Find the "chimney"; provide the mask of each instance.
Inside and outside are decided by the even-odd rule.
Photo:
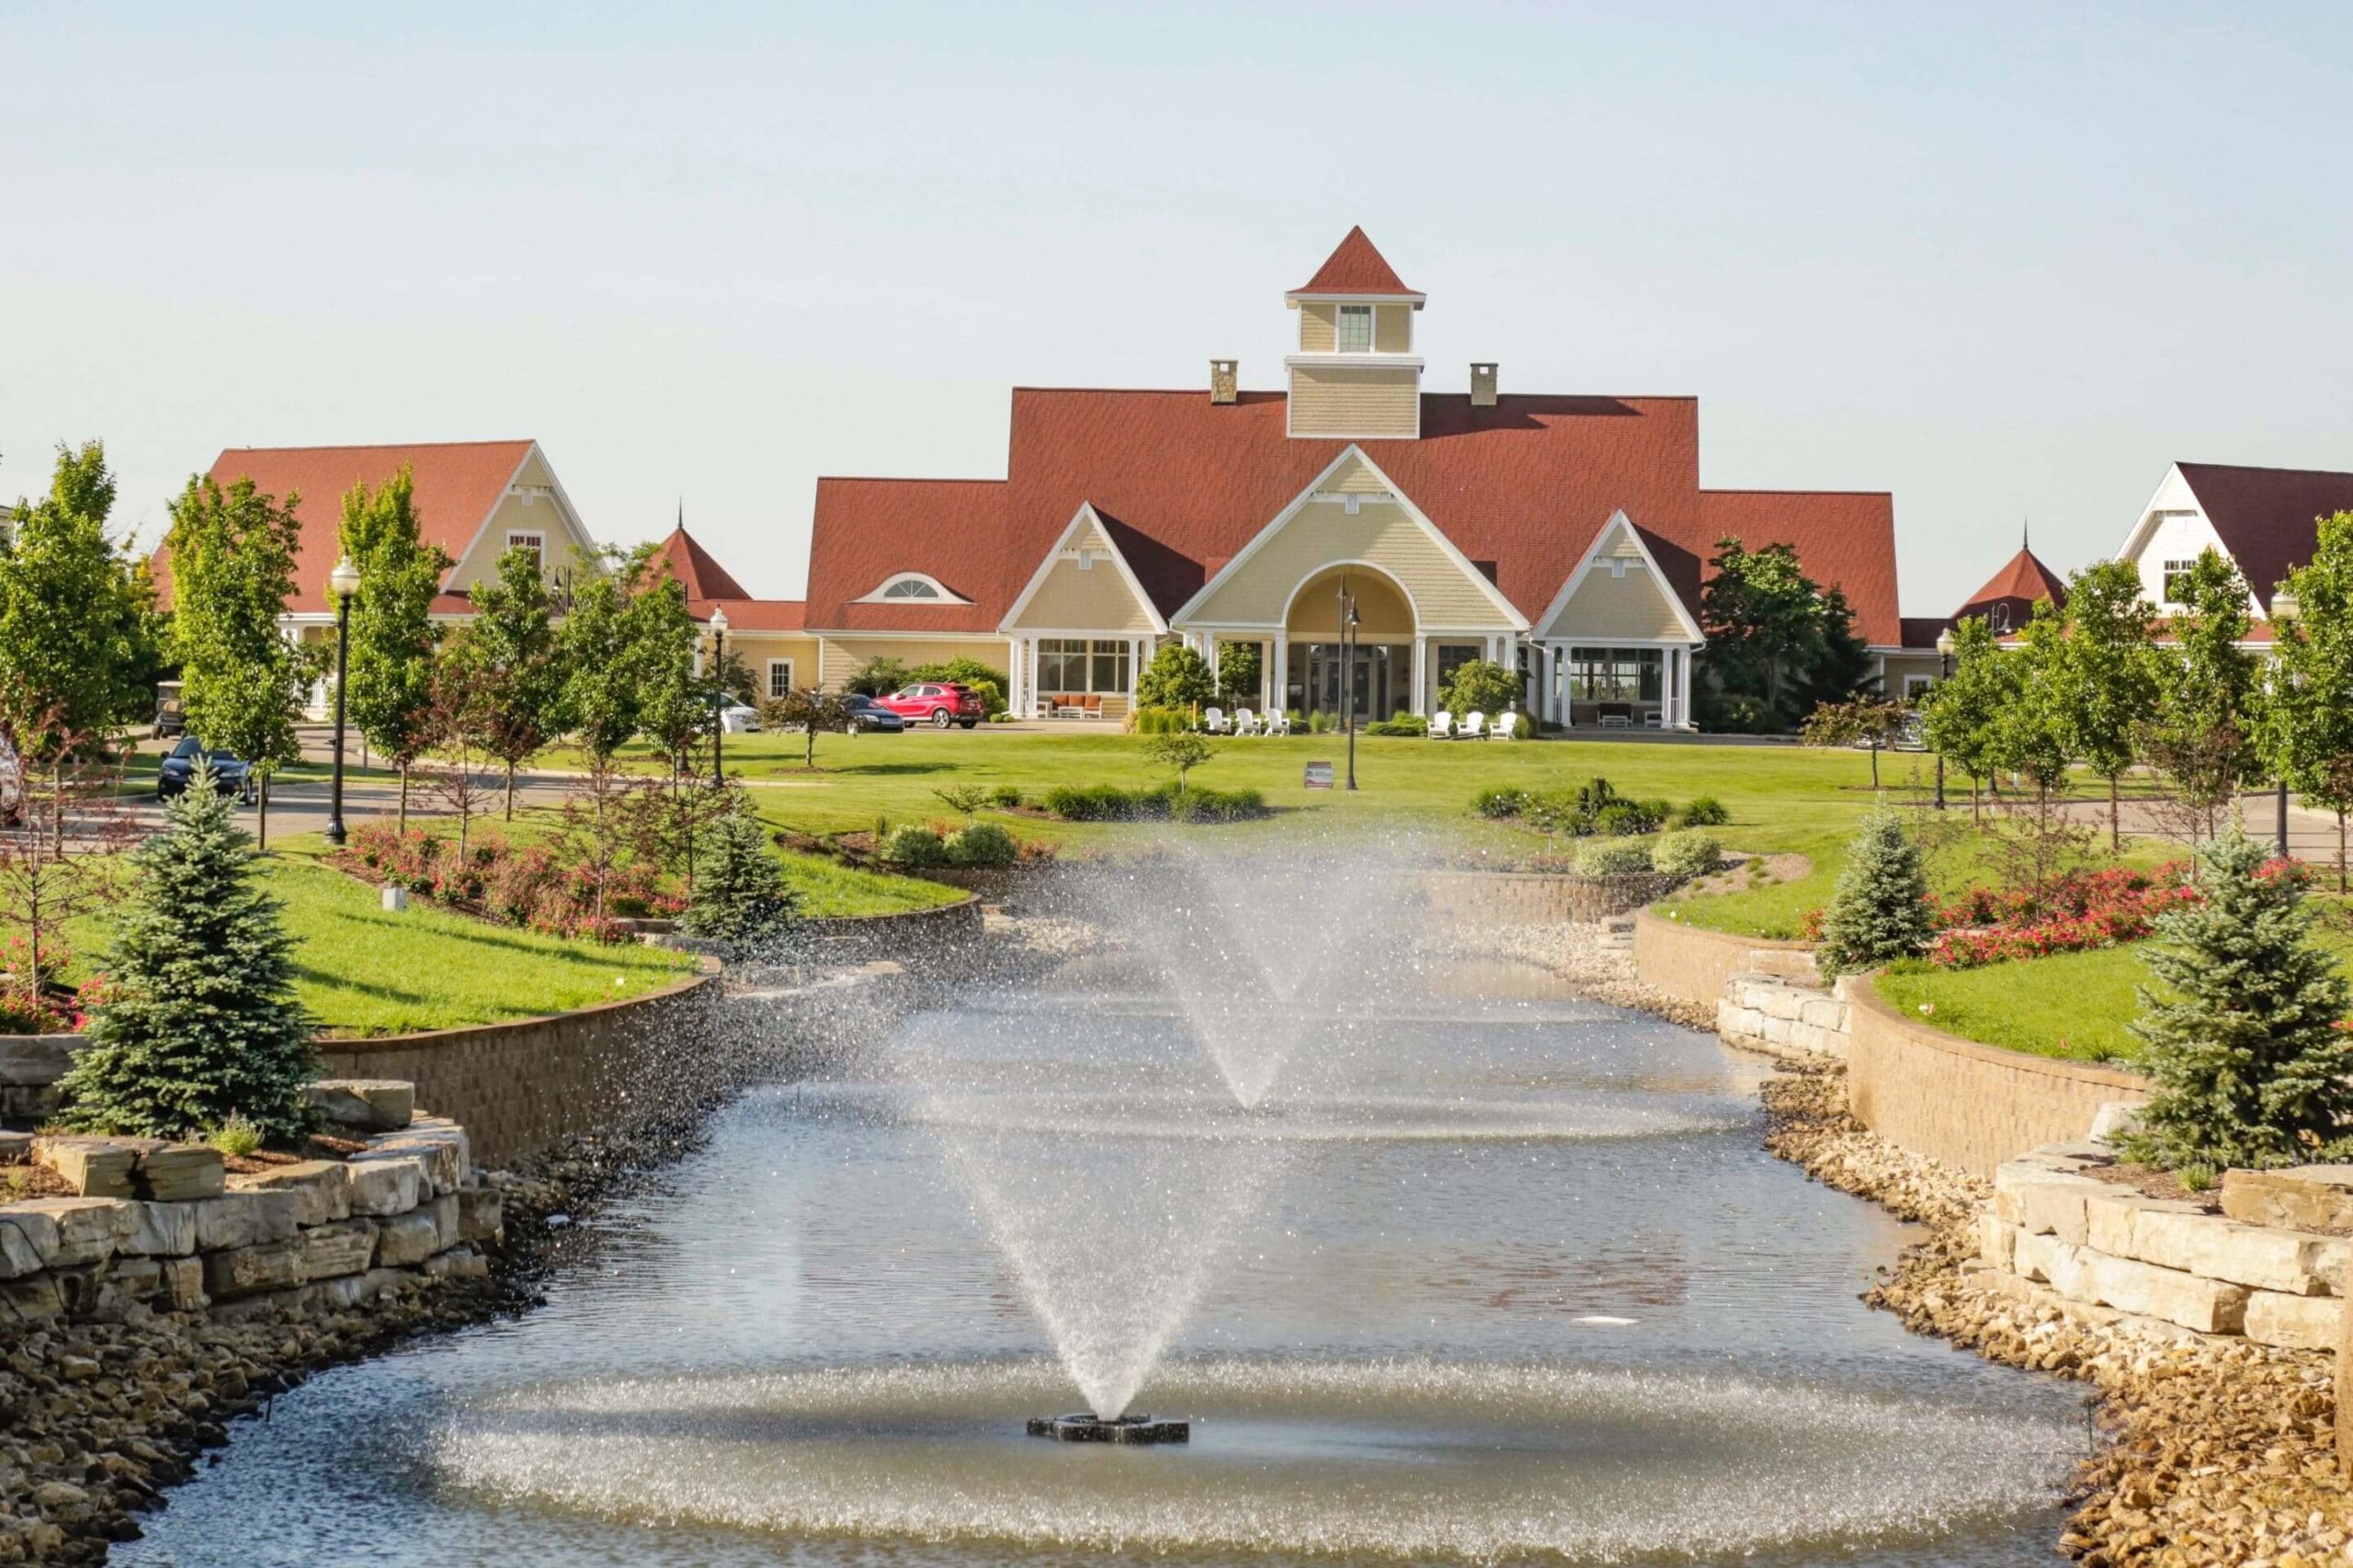
[[[1470,404],[1475,407],[1495,407],[1497,395],[1497,362],[1474,362],[1470,366]]]
[[[1238,361],[1229,358],[1211,360],[1211,401],[1212,404],[1228,405],[1236,403],[1238,396],[1237,381]]]

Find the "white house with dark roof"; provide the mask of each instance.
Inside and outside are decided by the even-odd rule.
[[[2353,473],[2177,461],[2171,465],[2117,556],[2137,565],[2147,598],[2163,612],[2181,608],[2175,585],[2206,549],[2215,550],[2236,566],[2250,590],[2250,610],[2259,622],[2254,641],[2268,641],[2270,607],[2276,588],[2290,572],[2309,562],[2316,548],[2319,519],[2353,507]]]

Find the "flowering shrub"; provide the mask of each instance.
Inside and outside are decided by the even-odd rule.
[[[614,944],[630,938],[614,915],[596,916],[597,877],[590,868],[564,863],[551,847],[540,844],[514,846],[492,833],[477,834],[460,856],[454,839],[420,826],[403,830],[381,821],[353,828],[349,845],[334,858],[342,869],[383,885],[392,885],[490,919],[546,934]],[[631,864],[608,873],[606,907],[669,916],[683,907],[682,900],[661,890],[654,868]]]
[[[1977,887],[1948,899],[1931,898],[1931,918],[1938,932],[1927,957],[1936,966],[1955,969],[2105,948],[2143,939],[2150,935],[2154,919],[2167,911],[2204,902],[2185,861],[2172,861],[2150,870],[2116,869],[2072,873],[2040,891]],[[2285,875],[2305,881],[2311,873],[2301,862],[2274,858],[2256,874],[2266,881]],[[1808,940],[1819,940],[1822,913],[1817,909],[1802,921],[1802,932]]]
[[[76,988],[50,984],[38,995],[23,978],[30,970],[29,943],[18,935],[0,940],[0,1034],[81,1033],[88,1025],[91,1015],[114,998],[115,988],[108,976],[96,974]],[[42,945],[44,972],[53,977],[72,964],[73,953],[53,938]]]

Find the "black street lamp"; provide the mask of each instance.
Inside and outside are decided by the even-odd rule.
[[[329,843],[339,847],[347,842],[347,832],[342,816],[347,712],[346,699],[349,617],[352,599],[360,585],[360,574],[347,554],[343,555],[330,575],[328,586],[337,604],[337,631],[334,736],[331,778],[330,818],[324,834]]]
[[[2278,857],[2283,860],[2290,858],[2290,792],[2288,783],[2283,775],[2277,782],[2276,805],[2276,834]],[[2277,634],[2300,616],[2300,604],[2292,592],[2283,585],[2275,591],[2269,617]]]
[[[1935,645],[1940,659],[1940,682],[1950,680],[1953,671],[1955,643],[1950,629],[1939,632]],[[1940,749],[1936,754],[1935,807],[1938,810],[1947,809],[1945,763],[1942,754]]]
[[[724,640],[730,624],[722,608],[715,607],[710,620],[713,641],[714,724],[713,733],[713,781],[715,786],[723,784],[722,742],[725,727],[725,709],[727,695],[725,685]]]
[[[1347,574],[1343,573],[1338,590],[1341,657],[1341,683],[1347,750],[1347,790],[1357,791],[1354,687],[1356,642],[1353,635],[1358,623],[1357,601],[1351,591]]]

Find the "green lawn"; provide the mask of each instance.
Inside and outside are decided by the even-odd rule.
[[[460,1027],[567,1010],[655,990],[695,970],[694,960],[676,952],[638,946],[608,948],[491,925],[415,902],[404,915],[382,913],[376,889],[313,861],[324,846],[313,835],[294,838],[260,862],[264,881],[285,904],[288,926],[297,937],[298,991],[301,1004],[331,1035],[347,1037]],[[101,913],[76,920],[68,932],[81,971],[101,960],[108,937],[108,918]]]
[[[2135,987],[2151,983],[2137,945],[1958,970],[1907,966],[1878,980],[1879,993],[1893,1005],[1935,1027],[1976,1041],[2050,1057],[2131,1063],[2140,1048],[2125,1026],[2139,1011]],[[2338,954],[2340,965],[2353,965],[2353,934],[2336,921],[2323,923],[2320,938]]]

